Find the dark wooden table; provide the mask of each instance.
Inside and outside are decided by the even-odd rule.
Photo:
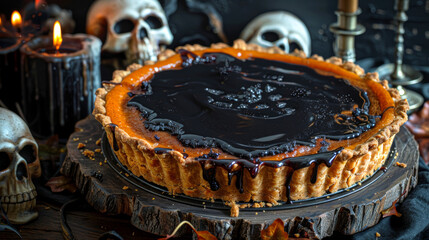
[[[151,240],[162,237],[141,231],[130,224],[129,216],[120,215],[118,216],[111,216],[97,212],[86,204],[79,204],[79,206],[72,208],[66,212],[67,221],[74,235],[77,240],[84,240],[98,239],[103,233],[114,230],[124,239],[134,239]],[[27,224],[20,226],[16,226],[24,239],[63,239],[63,234],[61,224],[61,218],[60,211],[61,205],[54,205],[42,200],[38,200],[37,207],[40,216],[35,220]],[[6,232],[0,232],[0,239],[19,239],[16,234],[8,231]]]

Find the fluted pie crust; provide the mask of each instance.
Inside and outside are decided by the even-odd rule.
[[[139,85],[145,79],[150,79],[153,73],[170,67],[175,64],[180,66],[181,61],[174,51],[170,50],[162,52],[157,63],[147,62],[144,67],[132,64],[126,71],[115,71],[112,82],[117,84],[106,84],[96,92],[97,97],[93,114],[104,127],[111,146],[118,144],[116,154],[120,161],[137,176],[141,176],[146,180],[165,187],[173,194],[182,193],[189,196],[205,199],[219,199],[232,203],[239,201],[245,202],[254,201],[276,204],[280,201],[287,201],[286,186],[287,177],[293,172],[290,184],[290,200],[297,200],[317,197],[349,187],[371,175],[382,166],[388,154],[395,135],[407,118],[408,102],[401,99],[397,91],[388,87],[387,81],[380,81],[375,73],[365,74],[361,68],[351,63],[344,63],[335,57],[324,60],[320,56],[305,57],[301,51],[288,56],[278,48],[266,49],[237,39],[232,47],[222,44],[214,44],[208,49],[198,45],[181,47],[200,55],[205,51],[218,51],[236,54],[241,51],[241,57],[252,56],[274,58],[319,69],[319,72],[330,72],[340,76],[367,90],[373,111],[380,113],[383,109],[387,109],[374,127],[355,139],[338,141],[337,145],[344,148],[335,158],[331,167],[321,164],[318,168],[316,181],[313,185],[310,180],[314,169],[314,165],[293,171],[290,167],[285,166],[276,168],[263,165],[258,175],[252,179],[249,172],[244,169],[243,184],[243,193],[239,192],[235,185],[236,177],[228,184],[228,171],[221,167],[216,167],[216,179],[221,187],[215,191],[211,190],[209,183],[203,178],[202,165],[194,158],[208,153],[210,149],[194,149],[182,146],[175,137],[166,132],[153,132],[134,126],[133,122],[142,123],[138,111],[126,105],[130,98],[126,93]],[[316,149],[300,149],[292,152],[264,158],[278,160],[288,156],[296,156],[314,153]],[[173,149],[172,151],[157,153],[154,149],[160,147]],[[153,136],[156,133],[163,141],[156,141]],[[223,152],[224,158],[232,157]],[[184,148],[189,156],[183,156]],[[220,149],[211,150],[222,153]]]

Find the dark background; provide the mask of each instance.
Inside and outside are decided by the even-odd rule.
[[[326,1],[304,0],[297,1],[289,0],[219,0],[217,1],[199,1],[204,3],[209,2],[222,15],[224,31],[230,43],[235,39],[239,37],[240,33],[247,23],[260,14],[268,11],[281,10],[289,11],[299,17],[308,27],[312,40],[312,52],[326,57],[333,56],[332,43],[334,38],[329,29],[329,25],[336,21],[335,10],[338,2],[333,0]],[[360,0],[359,5],[363,12],[359,17],[359,22],[365,26],[367,31],[356,39],[356,45],[357,59],[374,58],[378,61],[393,60],[394,52],[394,23],[392,19],[394,15],[393,5],[394,1],[380,1]],[[189,10],[187,2],[193,1],[171,0],[161,0],[161,4],[166,7],[167,11],[172,12],[168,18],[171,30],[175,38],[171,47],[194,42],[202,43],[209,42],[217,42],[221,40],[211,31],[208,19],[204,14]],[[429,0],[410,0],[410,8],[407,12],[409,19],[405,26],[406,30],[405,39],[405,62],[412,65],[429,66],[429,54],[428,49],[429,41]],[[54,3],[65,9],[71,9],[76,25],[75,32],[85,32],[86,14],[93,1],[89,0],[47,0],[48,5]],[[0,13],[4,14],[6,19],[10,19],[10,15],[14,9],[23,9],[26,4],[33,1],[26,0],[16,1],[2,0],[0,4]]]
[[[329,25],[336,21],[337,0],[324,1],[310,0],[221,0],[159,0],[166,12],[171,30],[174,36],[174,42],[168,47],[172,48],[189,43],[199,43],[205,45],[216,42],[220,42],[220,38],[214,33],[207,16],[202,12],[191,7],[194,3],[201,3],[212,6],[221,16],[223,23],[223,29],[230,44],[238,37],[243,29],[252,19],[265,12],[282,10],[291,12],[300,18],[306,25],[309,30],[312,41],[312,54],[317,54],[326,58],[334,55],[333,48],[334,35],[329,31]],[[395,38],[394,6],[395,0],[382,1],[360,0],[359,5],[362,10],[362,14],[358,16],[358,21],[366,27],[366,32],[356,38],[356,51],[357,63],[367,71],[373,71],[381,64],[394,61]],[[405,44],[404,63],[414,66],[423,73],[423,82],[409,87],[422,93],[427,101],[429,98],[429,0],[410,0],[410,6],[407,12],[408,20],[405,24]],[[86,14],[94,0],[44,0],[49,4],[56,4],[65,9],[71,10],[73,18],[76,23],[75,33],[85,32],[86,20]],[[22,11],[26,5],[33,2],[29,0],[0,0],[0,14],[4,14],[3,19],[9,20],[13,10],[17,9]],[[114,68],[102,64],[102,80],[110,80]]]

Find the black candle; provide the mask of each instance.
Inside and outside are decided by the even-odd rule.
[[[82,34],[77,35],[65,35],[61,46],[58,50],[53,46],[52,39],[47,37],[38,37],[21,46],[22,62],[23,106],[24,114],[31,130],[37,135],[45,137],[56,134],[63,138],[68,136],[74,129],[74,124],[79,120],[89,115],[92,111],[93,107],[95,90],[100,87],[101,83],[100,78],[100,55],[101,41],[93,36]]]
[[[23,38],[16,36],[12,34],[7,34],[3,32],[0,36],[0,99],[5,106],[10,109],[16,111],[16,104],[20,104],[21,96],[20,63],[20,54],[19,49],[24,42]]]

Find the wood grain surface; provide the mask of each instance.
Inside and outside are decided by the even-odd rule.
[[[134,239],[145,240],[153,240],[161,237],[140,230],[130,224],[129,216],[123,215],[119,215],[111,216],[97,212],[88,205],[79,206],[69,210],[66,215],[68,223],[76,240],[87,240],[98,239],[103,233],[114,230],[125,239],[130,240]],[[43,201],[38,200],[37,209],[39,213],[39,217],[35,220],[27,224],[20,226],[16,226],[23,239],[27,240],[32,239],[45,240],[50,240],[54,239],[58,240],[63,239],[63,235],[60,222],[60,206]],[[19,239],[13,232],[5,231],[0,233],[0,239]]]

